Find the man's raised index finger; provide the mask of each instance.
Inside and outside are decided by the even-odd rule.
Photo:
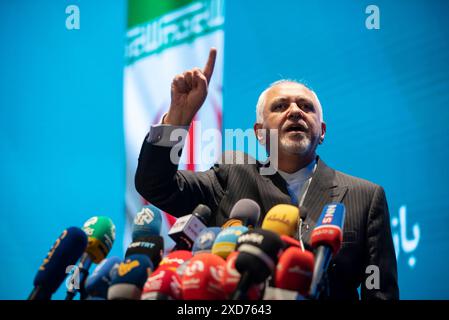
[[[211,77],[213,72],[216,58],[217,53],[217,49],[215,48],[211,48],[210,51],[209,55],[208,60],[205,67],[203,71],[203,73],[209,83]]]

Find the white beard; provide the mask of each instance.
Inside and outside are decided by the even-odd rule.
[[[309,137],[305,135],[303,135],[302,139],[298,140],[294,140],[290,139],[285,135],[283,135],[280,140],[280,148],[281,148],[285,151],[291,154],[302,155],[304,155],[308,153],[312,147],[312,145],[311,141]]]

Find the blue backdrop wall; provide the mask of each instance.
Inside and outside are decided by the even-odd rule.
[[[342,171],[371,180],[384,186],[388,197],[398,258],[401,298],[449,299],[449,279],[445,271],[449,254],[449,234],[446,227],[449,221],[449,196],[447,163],[449,140],[446,128],[449,118],[449,21],[446,16],[449,6],[446,1],[375,1],[380,10],[380,30],[368,30],[365,26],[367,1],[307,1],[227,0],[226,5],[224,87],[224,128],[252,128],[258,94],[270,83],[280,78],[293,78],[305,81],[319,94],[328,128],[326,140],[318,152],[328,164]],[[117,239],[112,254],[121,256],[124,218],[125,165],[122,116],[122,79],[126,17],[126,1],[49,1],[19,0],[0,3],[0,29],[2,44],[0,63],[0,150],[1,218],[0,299],[23,299],[28,295],[36,271],[54,240],[66,226],[81,224],[93,215],[109,215],[117,225]],[[67,30],[65,8],[71,4],[79,5],[81,13],[81,30]]]
[[[1,53],[0,64],[0,131],[1,164],[0,169],[1,198],[0,205],[1,218],[0,299],[25,299],[31,290],[34,276],[47,252],[60,233],[68,226],[80,226],[90,217],[96,215],[106,215],[112,218],[117,228],[117,239],[111,254],[122,256],[121,248],[124,220],[125,165],[122,117],[122,79],[126,6],[125,1],[77,1],[43,1],[22,0],[18,1],[2,1],[0,12]],[[79,5],[80,12],[80,30],[67,30],[65,8],[71,4]],[[61,290],[56,297],[63,298]]]

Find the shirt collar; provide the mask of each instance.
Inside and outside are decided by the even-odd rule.
[[[279,170],[278,171],[281,176],[290,184],[292,182],[303,182],[310,178],[315,170],[316,164],[317,162],[315,158],[307,165],[307,166],[293,173],[289,173]]]

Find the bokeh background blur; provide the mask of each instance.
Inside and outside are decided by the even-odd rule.
[[[327,130],[326,142],[317,151],[328,165],[344,172],[370,180],[383,186],[387,194],[398,265],[401,299],[449,299],[449,278],[446,272],[449,254],[449,186],[447,123],[449,118],[449,2],[434,0],[361,1],[347,0],[288,1],[248,0],[163,1],[147,0],[40,0],[17,0],[0,2],[0,145],[1,159],[0,172],[1,216],[0,299],[25,299],[32,288],[33,277],[51,245],[63,229],[71,225],[80,226],[92,215],[110,216],[117,227],[117,238],[111,254],[122,256],[131,209],[128,202],[131,166],[130,143],[139,145],[144,138],[142,134],[160,114],[156,112],[139,120],[145,123],[138,135],[131,134],[127,109],[134,100],[129,95],[129,72],[144,72],[142,76],[132,78],[142,94],[156,90],[147,83],[160,82],[169,95],[169,81],[176,73],[199,65],[208,55],[207,41],[219,41],[219,72],[215,74],[219,111],[216,127],[224,129],[252,128],[258,94],[272,82],[282,78],[291,78],[303,81],[317,92],[323,107]],[[160,47],[130,59],[129,50],[135,28],[180,12],[199,15],[214,11],[221,18],[220,23],[203,25],[205,44],[200,44],[190,35],[173,44],[180,50],[195,50],[196,55],[182,55],[183,64],[171,59],[174,48]],[[68,30],[66,8],[73,4],[79,8],[80,29]],[[175,64],[175,68],[141,69],[148,57]],[[148,105],[152,98],[139,100],[147,109],[164,107],[164,99],[156,106]],[[376,16],[379,22],[378,28],[370,29]],[[63,298],[61,289],[55,297]]]

